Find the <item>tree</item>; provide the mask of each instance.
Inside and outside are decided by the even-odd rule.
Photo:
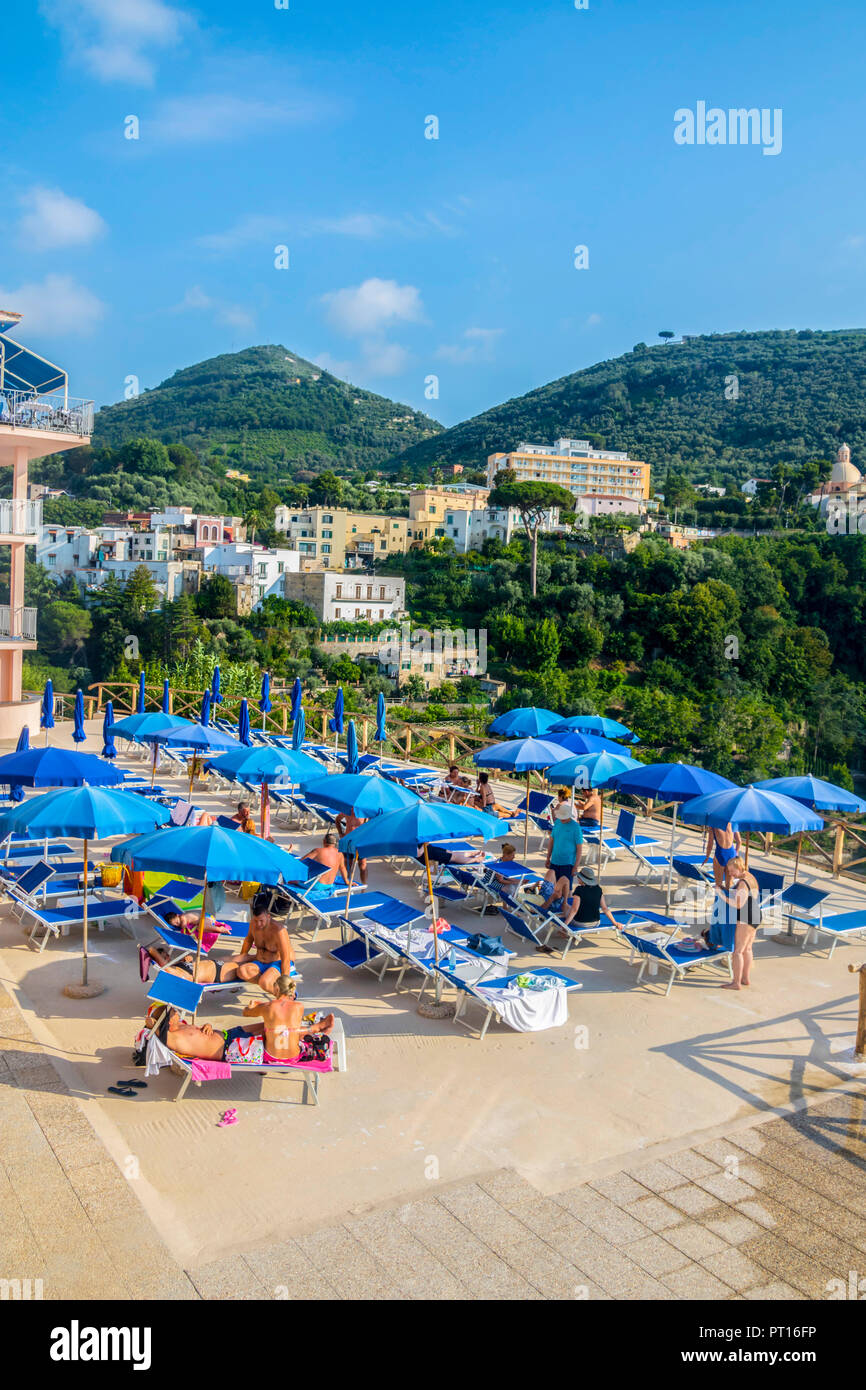
[[[73,656],[81,652],[92,630],[92,619],[90,613],[81,606],[61,601],[57,601],[47,605],[40,616],[40,644],[49,657]]]
[[[314,481],[311,488],[311,498],[314,503],[325,506],[339,506],[343,498],[344,486],[342,479],[331,470],[324,470]]]
[[[145,565],[139,565],[133,572],[126,584],[124,592],[124,608],[131,623],[140,623],[159,606],[159,594],[151,572]]]
[[[202,581],[196,600],[197,610],[202,617],[215,619],[236,617],[237,613],[237,591],[227,576],[215,573]]]
[[[661,339],[667,342],[675,337],[675,333],[670,330],[662,330],[657,334]]]
[[[411,673],[402,684],[402,688],[406,693],[409,699],[415,701],[419,701],[424,699],[426,692],[426,687],[422,677],[416,673]]]
[[[538,536],[550,509],[558,507],[561,513],[573,513],[575,504],[574,496],[564,488],[557,485],[541,482],[518,482],[510,470],[504,470],[496,476],[488,501],[488,506],[495,508],[515,508],[519,513],[526,535],[531,547],[530,588],[532,596],[536,597],[537,585]]]

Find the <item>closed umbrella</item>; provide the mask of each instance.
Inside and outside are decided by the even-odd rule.
[[[502,737],[544,737],[549,729],[558,723],[560,716],[549,710],[541,707],[519,707],[511,710],[497,717],[490,726],[489,733]]]
[[[292,737],[292,750],[299,751],[302,749],[305,736],[305,713],[301,707],[294,722]]]
[[[16,752],[23,752],[29,750],[30,746],[30,735],[28,726],[25,725],[20,732],[16,747]],[[19,783],[10,785],[9,795],[14,802],[21,802],[24,798],[24,787]]]
[[[138,693],[136,713],[145,713],[145,672],[141,671],[139,679]]]
[[[163,685],[162,701],[161,708],[163,713],[170,714],[170,690],[168,678],[164,678]]]
[[[104,759],[113,760],[118,755],[114,741],[114,718],[113,703],[110,699],[106,704],[103,723],[103,750],[102,755]]]
[[[90,841],[140,833],[166,823],[171,818],[169,809],[129,792],[111,790],[95,785],[83,785],[31,798],[21,806],[0,816],[0,838],[15,833],[26,839],[45,840],[60,836],[74,836],[83,840],[84,877],[82,987],[89,995],[99,991],[88,983],[88,849]],[[93,761],[101,766],[104,773],[113,773],[120,781],[120,773],[94,756]],[[83,759],[92,755],[71,754],[72,757]]]
[[[302,690],[300,678],[296,677],[293,682],[291,693],[291,701],[290,718],[293,723],[296,720],[301,709],[302,701]]]
[[[598,874],[601,879],[603,856],[604,805],[603,791],[618,775],[643,765],[623,754],[617,755],[602,751],[594,753],[573,756],[548,768],[545,774],[549,783],[556,784],[598,788],[601,794],[601,810],[599,826]]]
[[[247,698],[243,698],[240,705],[238,724],[238,739],[245,747],[252,747],[252,742],[250,730],[249,707]]]
[[[350,719],[348,724],[347,741],[347,754],[346,771],[353,774],[358,772],[358,751],[357,738],[354,720]]]
[[[55,727],[54,714],[54,696],[52,679],[48,678],[45,684],[41,705],[40,720],[40,728],[45,729],[45,743],[48,744],[48,731]]]
[[[344,699],[342,687],[339,687],[336,693],[333,710],[333,716],[329,723],[330,731],[335,733],[335,753],[337,749],[339,736],[343,731],[344,727],[343,714],[344,716]]]
[[[86,741],[86,733],[84,727],[84,700],[83,693],[79,687],[76,692],[74,705],[73,730],[73,739],[77,744]]]
[[[527,807],[525,817],[524,856],[528,848],[528,806],[530,790],[530,775],[532,771],[541,771],[563,760],[562,745],[535,737],[526,737],[496,744],[473,755],[473,760],[480,768],[490,768],[526,774],[526,795]]]
[[[574,731],[598,735],[613,740],[627,741],[633,744],[639,742],[638,736],[621,723],[608,717],[585,715],[577,715],[558,721],[549,732],[553,733]]]
[[[272,704],[270,698],[270,674],[266,671],[262,676],[260,695],[258,707],[262,714],[262,731],[266,729],[267,714],[272,710]]]
[[[273,887],[283,882],[302,883],[308,881],[310,874],[308,867],[284,849],[260,838],[215,826],[174,827],[154,834],[145,834],[114,847],[111,859],[142,871],[153,870],[168,872],[203,885],[196,960],[196,970],[200,959],[209,884],[227,881],[255,881]]]
[[[211,705],[211,692],[207,689],[203,695],[199,721],[202,726],[208,727],[210,723]]]
[[[222,702],[220,669],[218,663],[214,668],[212,676],[211,695],[211,703],[215,706]]]
[[[375,740],[380,744],[380,757],[381,757],[385,740],[387,736],[386,725],[386,707],[384,693],[380,691],[377,698],[377,706]]]
[[[719,775],[697,766],[679,762],[647,764],[623,773],[612,784],[622,793],[673,803],[669,865],[666,892],[666,905],[669,910],[671,898],[674,850],[678,808],[680,804],[713,792],[736,789],[734,783]]]

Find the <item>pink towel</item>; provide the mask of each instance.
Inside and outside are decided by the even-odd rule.
[[[205,930],[202,935],[202,951],[208,953],[216,941],[220,939],[221,933]]]
[[[218,1061],[199,1059],[193,1059],[191,1063],[191,1075],[193,1081],[206,1081],[216,1079],[227,1079],[231,1077],[232,1071],[230,1064]]]

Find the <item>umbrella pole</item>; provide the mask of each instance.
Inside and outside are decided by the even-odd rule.
[[[798,878],[799,865],[800,861],[803,835],[803,832],[798,833],[796,855],[793,879],[795,883]]]
[[[669,866],[667,879],[666,896],[666,912],[670,911],[671,898],[672,894],[672,884],[674,849],[678,810],[678,803],[674,801],[673,806]]]
[[[154,741],[153,748],[153,752],[150,787],[153,788],[155,781],[155,776],[158,752],[157,751],[157,743]]]
[[[270,815],[268,785],[266,782],[262,782],[260,790],[260,803],[261,837],[266,839],[270,829]]]
[[[745,850],[745,857],[744,861],[745,867],[748,871],[749,857],[750,831],[746,831]]]
[[[441,979],[438,973],[439,955],[439,937],[436,929],[437,917],[437,908],[434,893],[427,841],[424,845],[424,859],[429,893],[431,904],[431,925],[433,933],[434,951],[434,964],[437,970],[435,988],[435,999],[438,1004],[441,998]],[[411,940],[411,924],[407,929],[408,939]]]
[[[198,932],[197,947],[195,963],[193,974],[193,981],[197,978],[198,969],[201,957],[202,945],[206,916],[206,904],[208,884],[207,876],[205,876],[202,893],[202,904]]]
[[[524,861],[528,852],[528,834],[529,812],[530,784],[530,772],[527,770],[526,781],[526,804],[524,814]]]
[[[84,885],[83,919],[83,953],[82,986],[88,986],[88,894],[89,886],[88,863],[88,840],[84,837],[83,844],[83,863]]]
[[[347,893],[344,917],[348,917],[349,908],[351,899],[355,870],[358,863],[359,857],[356,852],[353,858],[347,885]],[[341,922],[341,934],[345,945],[345,926]]]
[[[603,855],[604,848],[603,841],[604,817],[604,796],[603,789],[599,788],[600,800],[599,840],[598,849],[598,865],[597,878],[600,885],[602,875]]]

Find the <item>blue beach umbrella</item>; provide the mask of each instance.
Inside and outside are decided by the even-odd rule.
[[[163,713],[168,714],[170,713],[170,690],[168,678],[164,678],[161,708]]]
[[[88,841],[140,833],[166,823],[171,817],[168,809],[131,792],[110,790],[92,784],[49,793],[31,798],[19,807],[0,815],[0,838],[14,833],[25,839],[38,840],[74,836],[83,840],[84,888],[82,920],[83,930],[83,954],[82,985],[88,985]],[[103,771],[121,775],[114,769],[102,762]],[[72,757],[83,759],[92,756],[72,753]]]
[[[206,727],[210,726],[211,703],[211,692],[207,689],[203,695],[201,708],[199,718],[199,722],[202,726]]]
[[[622,793],[673,803],[669,864],[665,902],[670,906],[672,883],[674,848],[678,810],[680,804],[711,793],[737,789],[734,783],[718,774],[706,770],[698,766],[678,762],[647,764],[623,773],[613,784]]]
[[[530,772],[543,770],[563,760],[562,744],[529,736],[495,744],[473,755],[473,760],[479,767],[505,770],[515,773],[526,773],[526,788],[527,808],[530,792]],[[524,856],[528,848],[528,829],[529,817],[526,813],[524,825]]]
[[[384,693],[380,691],[377,698],[376,727],[374,738],[380,745],[380,757],[382,752],[382,746],[387,736],[386,727],[386,707]]]
[[[260,698],[258,702],[258,707],[262,714],[262,730],[265,731],[267,714],[272,708],[272,703],[270,699],[270,675],[267,671],[263,673],[261,683]]]
[[[166,714],[161,711],[154,711],[143,714],[133,714],[113,723],[114,735],[136,742],[151,742],[155,740],[150,736],[161,731],[165,734],[180,728],[191,726],[191,721],[180,716]]]
[[[305,716],[303,708],[299,708],[297,717],[294,722],[292,738],[292,750],[299,751],[302,749],[305,736]]]
[[[623,753],[615,754],[603,750],[595,753],[574,755],[548,768],[545,775],[552,786],[556,782],[567,785],[598,788],[602,793],[600,798],[601,810],[599,821],[599,848],[598,871],[600,879],[602,870],[602,853],[604,821],[604,806],[603,791],[618,775],[643,765]],[[572,792],[572,805],[575,796]]]
[[[545,740],[559,745],[563,750],[574,755],[590,754],[596,752],[607,751],[614,755],[619,755],[623,753],[623,745],[599,735],[574,730],[566,731],[551,731],[545,735]]]
[[[744,788],[735,788],[709,794],[690,801],[683,809],[682,818],[687,822],[707,826],[724,826],[730,822],[732,828],[746,832],[745,862],[748,866],[749,833],[754,830],[765,833],[794,834],[823,828],[823,819],[814,812],[810,812],[802,803],[780,793],[750,785]]]
[[[54,696],[52,679],[48,678],[45,684],[41,705],[40,720],[40,727],[46,731],[45,737],[46,747],[48,742],[48,730],[55,727],[54,714]]]
[[[540,707],[519,707],[511,710],[497,717],[490,726],[489,732],[498,736],[511,737],[543,737],[555,725],[559,722],[561,717],[550,710]]]
[[[214,706],[222,702],[220,669],[218,663],[214,668],[212,676],[211,693],[211,702]]]
[[[613,740],[627,741],[633,744],[639,742],[638,736],[621,723],[607,717],[587,715],[575,715],[557,722],[549,732],[554,733],[574,731],[598,735]]]
[[[86,741],[86,733],[84,729],[84,700],[83,693],[79,687],[76,692],[74,707],[74,716],[73,739],[77,744]]]
[[[118,755],[114,741],[114,718],[113,703],[110,699],[106,704],[103,723],[103,747],[102,758],[112,760]]]
[[[810,775],[803,775],[762,780],[753,785],[762,789],[777,792],[790,797],[803,805],[820,812],[835,812],[845,814],[862,814],[866,809],[866,802],[844,788]],[[802,847],[802,832],[798,832],[797,847],[793,880],[797,881]]]
[[[164,735],[156,731],[144,740],[160,743],[167,747],[187,751],[191,750],[194,756],[189,761],[189,795],[191,799],[193,783],[196,773],[196,755],[235,751],[244,748],[239,740],[203,722],[198,722]],[[202,714],[209,713],[209,692],[205,692]]]
[[[240,705],[238,724],[238,739],[245,747],[252,747],[252,742],[250,730],[249,707],[247,698],[243,698]]]
[[[16,751],[0,758],[0,784],[20,785],[34,787],[80,787],[86,784],[95,787],[118,785],[124,780],[122,772],[94,754],[54,747],[42,747]]]
[[[396,783],[389,782],[382,778],[348,773],[322,776],[320,767],[317,776],[304,779],[301,784],[304,795],[314,801],[344,813],[355,812],[359,819],[366,819],[406,808],[418,802],[418,795]]]
[[[290,718],[293,723],[297,718],[301,708],[302,702],[302,690],[300,678],[296,677],[293,682],[291,694],[291,701]]]
[[[358,773],[358,751],[357,738],[354,720],[350,719],[348,724],[347,741],[347,753],[346,772],[353,774]]]
[[[142,669],[139,679],[138,694],[136,710],[137,713],[145,713],[145,673]]]
[[[322,765],[307,754],[275,746],[257,746],[248,747],[241,746],[207,762],[207,768],[234,781],[249,783],[285,786],[294,786],[322,777]]]
[[[337,748],[339,735],[344,731],[344,699],[342,687],[339,687],[336,693],[333,710],[333,716],[329,723],[329,727],[330,731],[335,733],[335,752]]]

